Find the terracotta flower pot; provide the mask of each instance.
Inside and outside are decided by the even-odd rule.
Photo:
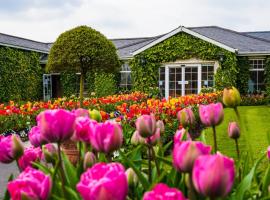
[[[76,145],[76,142],[75,142],[71,140],[68,140],[63,143],[62,143],[61,147],[63,151],[67,156],[70,161],[73,165],[77,165],[76,164],[78,161],[79,156],[79,152]]]

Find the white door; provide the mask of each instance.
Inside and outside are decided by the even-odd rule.
[[[43,74],[43,97],[44,101],[46,101],[52,98],[52,79],[51,74]]]
[[[189,65],[168,66],[165,67],[165,96],[166,98],[171,97],[175,97],[192,94],[197,94],[200,92],[201,86],[201,65],[199,64],[187,64]]]

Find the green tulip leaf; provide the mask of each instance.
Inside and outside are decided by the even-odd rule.
[[[63,161],[64,167],[66,173],[65,174],[66,178],[69,183],[71,187],[71,188],[76,189],[76,184],[78,183],[79,179],[77,175],[77,173],[76,169],[73,165],[69,160],[65,154],[62,154]]]
[[[5,194],[3,200],[9,200],[10,199],[10,195],[7,189],[6,188]],[[12,173],[9,177],[8,182],[12,181],[14,179],[14,175]]]
[[[138,178],[142,185],[145,190],[147,190],[149,187],[150,186],[146,178],[145,177],[132,161],[128,158],[127,157],[120,149],[119,152],[121,156],[124,160],[134,171],[138,177]]]
[[[246,175],[238,186],[233,197],[234,200],[243,200],[244,198],[245,193],[250,189],[255,172],[259,164],[265,156],[265,154],[258,159],[248,174]]]

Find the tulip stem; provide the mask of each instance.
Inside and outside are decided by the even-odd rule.
[[[152,145],[150,145],[152,153],[152,157],[155,163],[157,171],[157,175],[160,176],[160,170],[155,154],[154,149]]]
[[[240,121],[240,114],[237,107],[235,107],[234,110],[236,114],[239,121]]]
[[[214,146],[214,153],[218,152],[217,151],[217,143],[216,134],[216,130],[215,126],[212,126],[213,132]]]
[[[22,171],[19,165],[18,159],[16,159],[16,163],[19,171],[21,174]]]
[[[151,152],[151,145],[148,145],[148,179],[150,184],[152,181],[152,172],[151,159],[152,159]]]
[[[188,190],[189,188],[188,193],[188,198],[191,200],[196,200],[197,199],[195,190],[192,179],[192,173],[188,173],[190,174],[186,174],[188,175],[189,184],[188,187],[189,185]]]
[[[235,139],[236,149],[238,160],[240,160],[240,152],[238,143],[238,139]]]
[[[58,158],[60,171],[62,182],[61,184],[63,193],[66,198],[66,194],[65,185],[66,184],[64,171],[63,167],[62,162],[61,152],[60,143],[58,143]]]

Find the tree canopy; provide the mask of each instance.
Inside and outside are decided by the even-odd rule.
[[[79,26],[61,34],[53,45],[50,51],[48,61],[46,68],[50,72],[56,72],[69,71],[80,72],[81,74],[80,97],[82,97],[83,87],[83,82],[87,71],[91,70],[96,71],[114,72],[118,70],[120,65],[114,44],[110,41],[101,33],[89,27],[85,26]]]

